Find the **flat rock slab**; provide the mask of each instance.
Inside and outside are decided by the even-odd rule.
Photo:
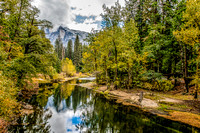
[[[177,103],[184,103],[182,102],[184,101],[175,99],[169,98],[165,98],[158,101],[160,102],[164,102]]]
[[[157,103],[154,101],[153,100],[144,98],[141,103],[142,106],[144,107],[155,108],[159,107]]]
[[[109,91],[109,94],[117,96],[122,97],[130,98],[132,94],[131,93],[127,93],[122,91],[113,90],[115,91]]]
[[[128,93],[121,91],[110,91],[109,94],[113,95],[118,97],[118,102],[123,102],[123,101],[127,102],[128,100],[128,102],[136,104],[142,106],[140,107],[155,108],[159,107],[156,101],[154,101],[150,99],[143,98],[143,99],[140,103],[139,100],[139,95],[134,94],[132,93]]]

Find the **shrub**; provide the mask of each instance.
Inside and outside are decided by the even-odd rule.
[[[16,99],[17,91],[19,89],[17,89],[12,81],[8,79],[4,76],[0,75],[0,116],[5,119],[8,119],[15,115],[19,110],[19,105]]]
[[[66,58],[66,59],[62,61],[62,72],[65,72],[67,76],[73,76],[76,72],[76,71],[75,67],[70,59]]]
[[[173,85],[171,80],[160,79],[162,80],[157,80],[151,83],[147,82],[144,82],[144,88],[152,90],[162,91],[166,92],[164,91],[169,91],[173,89],[174,87],[174,85]]]

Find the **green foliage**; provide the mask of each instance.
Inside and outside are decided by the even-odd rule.
[[[174,87],[173,83],[169,80],[157,80],[152,82],[151,83],[147,82],[145,82],[143,84],[143,88],[151,90],[162,91],[166,92],[172,90]]]
[[[140,87],[142,87],[150,90],[165,91],[169,91],[173,89],[174,87],[174,85],[171,80],[167,80],[161,73],[157,73],[153,71],[147,71],[141,76],[142,78],[140,79],[144,82],[143,83]]]
[[[194,82],[195,84],[196,94],[197,94],[198,87],[199,81],[198,82],[199,74],[199,55],[200,31],[200,10],[199,12],[200,5],[200,1],[192,0],[190,0],[186,2],[186,9],[184,13],[183,11],[183,16],[182,21],[184,21],[184,23],[181,27],[181,28],[173,32],[174,35],[178,41],[185,45],[185,51],[187,51],[186,47],[187,48],[190,47],[192,52],[193,60],[195,59],[196,67],[196,73],[194,76],[193,84]],[[185,77],[186,78],[188,78],[187,71],[187,69],[186,68]],[[189,90],[187,86],[186,85],[187,93]],[[187,62],[187,58],[185,62],[187,63]],[[185,66],[187,67],[187,64]],[[196,97],[198,96],[194,96]],[[187,80],[186,81],[187,83]]]
[[[77,35],[75,40],[74,47],[74,53],[73,62],[76,67],[78,67],[80,64],[80,47],[79,49],[80,45],[79,36]]]
[[[182,19],[182,13],[185,9],[185,1],[144,1],[140,1],[127,1],[124,9],[118,2],[113,6],[109,7],[103,6],[104,13],[100,15],[103,17],[103,29],[98,32],[92,32],[86,40],[88,41],[89,45],[87,49],[83,54],[84,71],[95,72],[97,78],[97,82],[101,84],[114,85],[116,89],[117,87],[126,88],[131,88],[135,86],[141,86],[145,79],[148,88],[153,88],[157,90],[161,90],[168,91],[175,87],[170,80],[164,80],[166,75],[177,77],[177,75],[183,74],[185,70],[183,68],[185,64],[184,62],[185,54],[192,58],[196,57],[191,51],[187,53],[183,52],[183,48],[173,35],[173,31],[179,29],[183,23]],[[191,65],[190,68],[195,67]]]
[[[27,0],[8,0],[1,2],[0,7],[1,11],[0,16],[0,62],[0,68],[1,74],[0,76],[1,80],[0,89],[1,93],[0,98],[0,113],[1,117],[8,117],[9,114],[12,117],[17,109],[18,104],[16,99],[17,95],[17,92],[24,88],[28,88],[31,86],[27,84],[32,82],[32,77],[37,77],[38,74],[41,74],[45,76],[48,75],[52,76],[53,75],[60,70],[60,64],[58,63],[58,59],[55,55],[53,51],[53,47],[50,42],[45,36],[44,29],[45,27],[52,28],[52,24],[46,20],[39,20],[38,18],[39,10],[35,7],[31,5],[31,1]]]
[[[92,71],[90,70],[96,71],[96,75],[98,84],[107,84],[109,87],[111,83],[115,85],[115,86],[119,86],[125,88],[129,88],[133,85],[135,85],[138,83],[134,81],[139,79],[138,74],[144,69],[141,65],[145,62],[146,54],[146,53],[142,54],[138,54],[140,53],[140,46],[138,30],[134,21],[132,20],[131,20],[125,24],[123,28],[123,31],[119,26],[105,28],[104,30],[99,32],[100,33],[94,33],[93,36],[89,34],[88,39],[90,44],[87,50],[87,52],[83,53],[83,63],[85,64],[84,69]]]
[[[72,42],[71,38],[68,42],[68,43],[65,54],[67,55],[65,56],[71,60],[73,60],[73,55],[72,46]]]
[[[57,55],[60,60],[64,59],[64,54],[63,56],[64,49],[62,41],[60,37],[59,35],[55,42],[55,51]]]

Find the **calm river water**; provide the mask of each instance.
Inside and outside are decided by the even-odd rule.
[[[172,121],[143,112],[136,108],[132,107],[125,107],[122,105],[116,104],[113,100],[109,100],[105,99],[103,95],[95,93],[93,91],[80,87],[73,85],[77,82],[84,82],[85,78],[80,81],[74,80],[66,82],[62,84],[41,84],[40,87],[39,93],[35,96],[28,102],[33,105],[35,111],[33,114],[25,116],[19,119],[18,124],[20,125],[11,127],[10,131],[16,133],[81,133],[144,133],[163,133],[184,132],[188,133],[193,132],[198,132],[198,129],[194,129],[193,127],[187,125]]]

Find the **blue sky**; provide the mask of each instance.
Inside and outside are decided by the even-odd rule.
[[[118,0],[34,0],[34,5],[36,5],[40,10],[41,11],[40,16],[41,19],[46,19],[50,21],[54,24],[54,29],[61,25],[63,26],[67,26],[68,28],[90,32],[92,28],[96,30],[97,30],[101,28],[101,23],[102,19],[100,16],[101,13],[103,13],[102,6],[104,3],[108,6],[112,6]],[[123,5],[125,4],[124,0],[119,0],[119,2]]]

